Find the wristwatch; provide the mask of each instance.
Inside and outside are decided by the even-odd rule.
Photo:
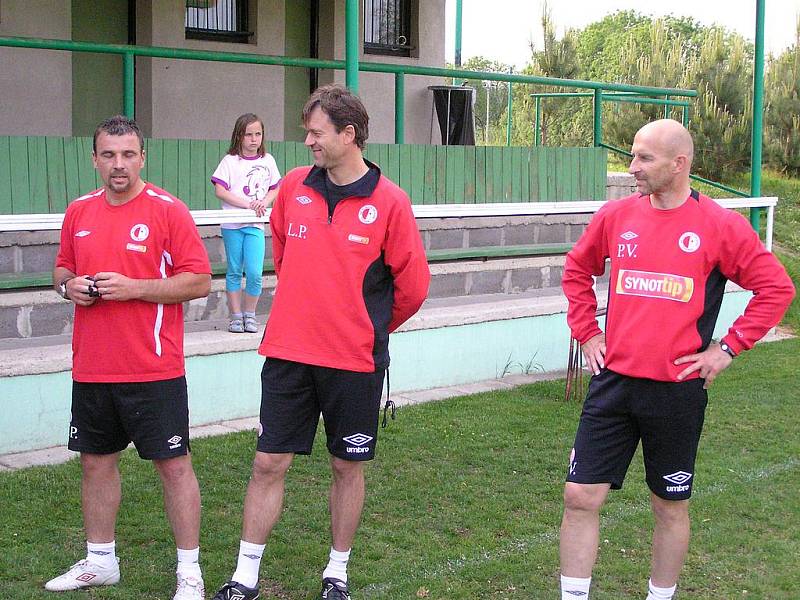
[[[67,289],[66,285],[69,280],[74,277],[68,277],[61,281],[58,285],[58,293],[65,299],[69,300],[67,293]]]
[[[721,341],[719,345],[721,350],[725,352],[733,358],[737,356],[736,354],[731,348],[728,344],[723,341]]]

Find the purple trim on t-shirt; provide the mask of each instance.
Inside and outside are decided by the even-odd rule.
[[[261,158],[263,157],[259,155],[257,155],[252,157],[248,157],[241,155],[239,155],[240,158],[246,160],[257,160]]]
[[[212,176],[211,179],[212,184],[219,184],[223,186],[226,190],[230,191],[230,187],[229,184],[222,180],[216,177]]]
[[[275,189],[280,186],[281,179],[279,179],[276,183],[271,186],[270,186],[268,191],[271,191]]]

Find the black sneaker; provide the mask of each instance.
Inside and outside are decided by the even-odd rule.
[[[257,600],[259,597],[259,591],[257,587],[251,588],[244,586],[244,585],[234,581],[229,581],[213,596],[212,600]]]
[[[325,578],[323,581],[323,587],[321,597],[322,600],[352,600],[346,582],[333,578]]]

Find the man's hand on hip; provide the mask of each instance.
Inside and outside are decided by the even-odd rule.
[[[605,333],[600,333],[589,339],[581,346],[587,366],[594,375],[598,375],[604,367],[604,359],[606,351]]]
[[[704,389],[707,389],[713,382],[718,374],[729,366],[732,362],[732,357],[720,348],[719,344],[713,343],[705,351],[680,357],[673,362],[676,365],[691,363],[689,367],[682,371],[677,377],[678,381],[682,381],[692,373],[696,371],[699,372],[700,377],[705,380]]]

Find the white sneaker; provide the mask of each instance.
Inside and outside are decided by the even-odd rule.
[[[202,578],[198,578],[193,576],[185,576],[177,572],[177,588],[173,600],[204,600],[204,584]]]
[[[93,586],[103,586],[114,585],[120,581],[119,559],[117,557],[115,566],[111,568],[105,568],[95,564],[86,559],[80,561],[72,566],[69,571],[49,581],[45,585],[45,589],[49,591],[68,591]]]

